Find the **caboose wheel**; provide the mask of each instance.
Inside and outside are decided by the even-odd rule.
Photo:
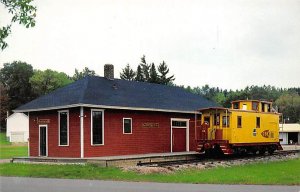
[[[261,148],[259,151],[259,152],[260,155],[264,155],[266,151],[266,149],[265,148]]]
[[[205,149],[205,156],[208,157],[212,157],[213,155],[213,151],[210,147],[209,149]]]
[[[268,151],[268,152],[271,156],[273,154],[275,150],[273,148],[269,148]]]

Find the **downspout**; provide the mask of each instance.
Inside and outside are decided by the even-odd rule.
[[[83,107],[80,107],[80,158],[84,158],[84,123],[83,125],[84,121]]]
[[[228,126],[227,117],[228,113],[227,115],[227,109],[225,110],[226,114],[226,128]]]
[[[225,133],[226,131],[225,137],[224,139],[223,137],[224,141],[226,137],[227,140],[227,133],[229,128],[228,125],[228,118],[229,120],[228,115],[228,109],[225,110],[226,114],[226,127],[225,131],[226,129]],[[224,130],[224,129],[223,128],[223,130]]]
[[[195,110],[195,134],[194,132],[195,136],[195,141],[197,141],[197,113]]]
[[[28,138],[27,142],[28,148],[28,157],[30,157],[30,114],[28,111]]]

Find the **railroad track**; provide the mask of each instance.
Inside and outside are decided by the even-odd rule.
[[[253,160],[257,159],[257,160],[265,158],[265,159],[277,157],[281,157],[286,156],[291,154],[300,153],[300,150],[290,150],[288,151],[278,151],[274,152],[271,156],[270,154],[258,155],[249,154],[245,155],[235,155],[212,158],[210,158],[206,157],[203,153],[201,156],[200,154],[198,159],[188,160],[177,160],[173,161],[153,162],[146,162],[136,164],[139,166],[160,167],[177,166],[181,165],[190,164],[212,164],[216,162],[226,162],[242,160],[241,161]]]

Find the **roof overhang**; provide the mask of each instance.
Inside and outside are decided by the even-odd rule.
[[[202,111],[211,110],[229,110],[227,111],[231,110],[229,108],[219,107],[210,107],[208,108],[204,108],[198,109],[198,111]]]
[[[196,110],[194,111],[187,111],[167,109],[148,108],[136,107],[130,107],[116,106],[98,105],[89,104],[85,104],[79,103],[81,104],[75,104],[60,106],[50,107],[31,109],[17,110],[17,109],[12,111],[15,112],[31,112],[42,111],[53,110],[69,108],[80,107],[98,108],[109,109],[117,109],[126,110],[145,111],[154,111],[161,112],[178,113],[184,113],[193,114],[198,113],[196,114],[200,114],[202,113]]]
[[[280,133],[300,133],[300,130],[279,130]]]

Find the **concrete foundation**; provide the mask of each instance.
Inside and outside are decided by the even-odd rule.
[[[138,155],[115,156],[104,157],[94,158],[67,158],[33,157],[17,157],[12,159],[12,163],[35,163],[56,164],[85,164],[89,163],[104,167],[116,167],[135,166],[139,163],[163,162],[182,160],[193,160],[199,158],[199,153],[193,152],[175,152],[173,153],[158,153]]]

